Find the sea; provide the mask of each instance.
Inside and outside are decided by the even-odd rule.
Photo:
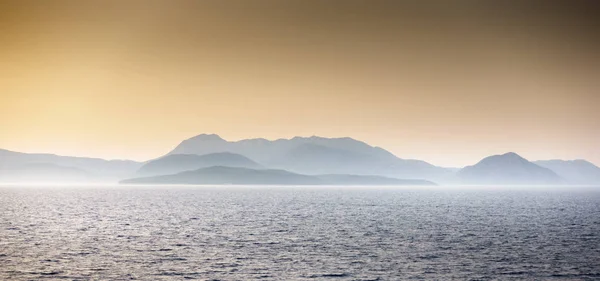
[[[363,187],[231,186],[21,186],[0,185],[0,280],[600,280],[600,188],[452,187]]]

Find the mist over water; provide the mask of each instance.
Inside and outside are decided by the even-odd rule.
[[[532,189],[526,190],[494,188],[486,189],[435,188],[407,187],[402,188],[264,187],[232,187],[69,186],[33,187],[0,186],[0,280],[68,279],[73,280],[178,280],[183,279],[218,280],[393,280],[415,278],[446,280],[451,279],[560,279],[591,280],[600,278],[600,192],[589,189]]]

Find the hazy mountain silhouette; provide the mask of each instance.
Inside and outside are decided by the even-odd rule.
[[[476,164],[458,170],[437,167],[423,161],[402,159],[383,149],[349,138],[296,137],[271,141],[264,139],[251,139],[229,142],[216,135],[203,134],[184,141],[166,156],[143,163],[125,160],[106,160],[95,158],[60,156],[52,154],[33,154],[16,152],[0,149],[0,182],[117,182],[122,179],[136,177],[140,180],[159,181],[173,180],[185,183],[186,179],[196,184],[234,183],[239,184],[258,184],[262,181],[274,184],[323,184],[374,185],[432,184],[419,179],[431,180],[445,184],[468,184],[495,185],[512,184],[525,185],[586,184],[591,185],[600,184],[600,168],[584,160],[551,160],[531,162],[514,153],[509,153],[487,157]],[[232,170],[227,168],[245,168],[245,170]],[[194,171],[183,176],[178,173]],[[162,175],[166,177],[152,177]]]
[[[20,166],[10,167],[5,167],[0,169],[0,182],[20,183],[24,182],[31,183],[47,183],[51,182],[56,183],[76,183],[94,182],[99,180],[98,176],[83,170],[76,168],[59,166],[59,165],[44,163],[31,163]]]
[[[287,170],[298,173],[311,174],[328,174],[333,173],[371,175],[377,175],[401,178],[428,179],[437,179],[453,174],[449,170],[435,166],[420,160],[407,160],[398,158],[391,153],[381,148],[371,146],[363,142],[349,138],[297,137],[290,139],[280,139],[272,141],[264,139],[249,139],[232,142],[227,141],[214,134],[202,134],[184,141],[168,154],[193,154],[200,155],[219,152],[229,152],[243,155],[250,158],[267,167]]]
[[[241,185],[246,184],[250,185],[257,184],[305,185],[310,184],[324,184],[320,179],[309,176],[297,174],[281,170],[258,170],[252,169],[216,166],[196,170],[183,172],[176,174],[132,179],[121,181],[121,183],[144,184],[239,184]]]
[[[147,162],[138,170],[137,175],[142,176],[168,175],[186,171],[195,170],[215,166],[235,167],[257,169],[263,168],[261,165],[242,155],[226,152],[221,152],[202,155],[186,154],[174,154],[165,156],[158,159]]]
[[[86,173],[96,181],[105,181],[116,182],[120,179],[131,177],[142,164],[134,161],[124,160],[106,160],[95,158],[61,156],[52,154],[33,154],[16,152],[0,149],[0,170],[20,170],[24,174],[32,167],[39,164],[49,164],[45,167],[56,166],[54,167],[72,168],[80,170]],[[62,178],[60,169],[48,169],[45,174],[49,177],[52,171],[56,172],[55,178]],[[32,169],[30,173],[35,173]]]
[[[404,180],[388,178],[377,176],[335,175],[317,175],[313,176],[294,173],[282,170],[278,170],[272,169],[264,170],[230,167],[217,166],[169,175],[138,178],[121,181],[121,183],[128,184],[212,184],[265,185],[434,185],[434,183],[422,180]]]
[[[496,155],[488,157],[482,160],[475,165],[466,167],[462,169],[458,172],[458,177],[463,183],[468,184],[497,185],[548,185],[563,184],[564,180],[551,170],[537,165],[512,152],[501,155]]]
[[[584,160],[545,160],[541,161],[535,161],[534,163],[540,166],[547,168],[551,170],[570,183],[577,184],[600,184],[600,168],[589,162]]]

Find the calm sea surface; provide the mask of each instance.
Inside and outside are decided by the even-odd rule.
[[[22,187],[0,186],[0,280],[28,280],[51,279],[84,280],[327,280],[392,280],[415,279],[437,280],[460,279],[493,280],[530,279],[600,280],[600,190],[554,190],[548,191],[428,189],[403,188],[258,187]]]

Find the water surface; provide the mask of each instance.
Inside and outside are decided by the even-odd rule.
[[[478,190],[399,188],[267,187],[142,187],[111,186],[103,187],[25,187],[2,186],[0,190],[0,280],[66,279],[71,280],[178,280],[187,279],[210,280],[330,280],[477,279],[537,279],[600,280],[600,191],[578,190]]]

